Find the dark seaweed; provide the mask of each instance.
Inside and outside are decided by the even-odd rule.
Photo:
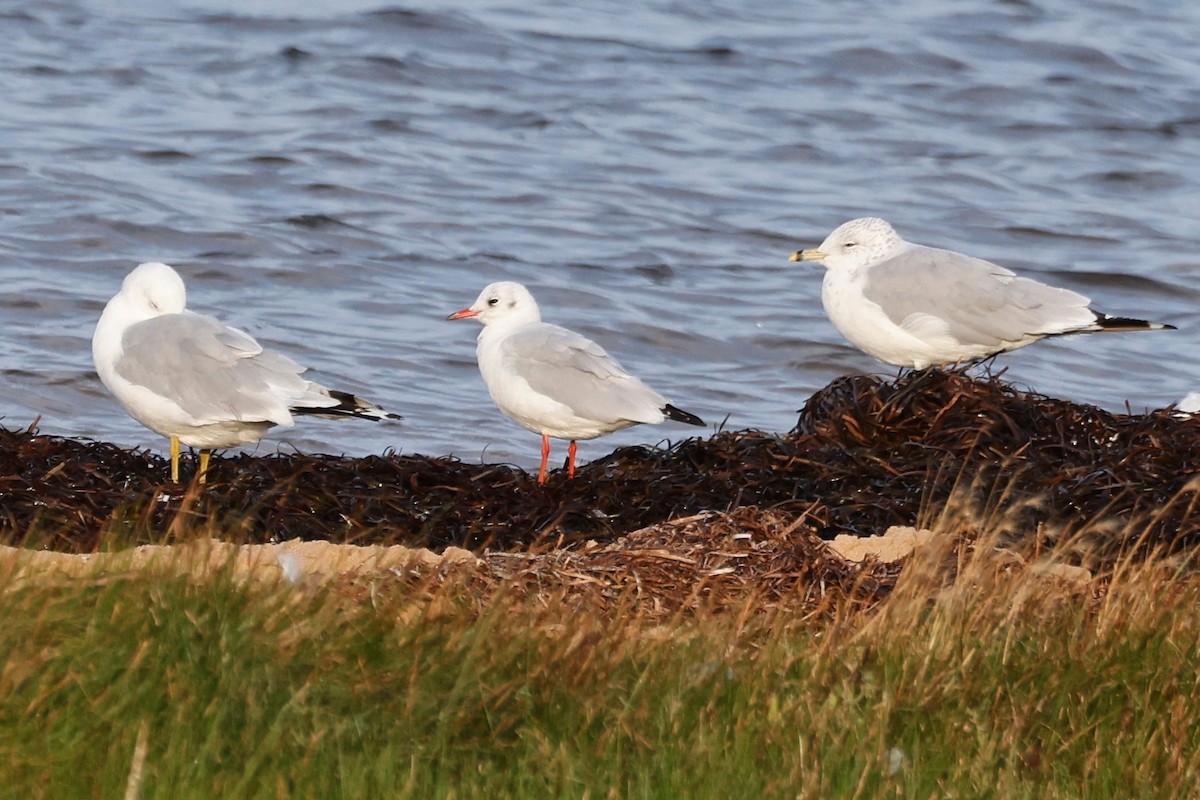
[[[299,455],[214,457],[207,486],[170,484],[164,457],[143,451],[0,428],[0,524],[9,540],[69,551],[90,551],[113,532],[130,542],[159,541],[185,526],[213,522],[211,533],[254,542],[297,538],[353,542],[520,550],[588,539],[603,541],[680,516],[754,506],[805,517],[805,525],[824,539],[842,533],[869,535],[930,519],[955,493],[966,491],[980,507],[1011,509],[1010,523],[1026,532],[1100,530],[1116,545],[1140,535],[1139,545],[1178,551],[1199,541],[1191,484],[1200,462],[1200,424],[1165,411],[1129,416],[1020,391],[994,378],[979,379],[960,373],[923,372],[888,381],[868,376],[841,377],[808,399],[793,430],[783,436],[754,431],[726,432],[661,448],[625,447],[580,468],[574,481],[556,471],[544,487],[530,474],[510,466],[466,464],[451,458],[386,454],[363,458]]]

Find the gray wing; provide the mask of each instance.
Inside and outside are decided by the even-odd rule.
[[[623,369],[619,363],[597,344],[583,336],[555,325],[539,324],[506,338],[502,347],[504,363],[523,378],[536,391],[564,404],[580,417],[606,422],[629,421],[653,423],[662,421],[661,409],[667,400]]]
[[[309,383],[298,375],[305,369],[285,356],[265,350],[248,334],[226,326],[212,317],[186,311],[179,314],[163,315],[132,325],[122,338],[122,353],[115,365],[116,372],[127,380],[177,404],[199,424],[236,420],[248,422],[269,421],[287,425],[290,421],[289,404],[307,394]]]
[[[1089,299],[1075,292],[1017,276],[1004,267],[956,252],[913,245],[898,255],[869,269],[864,295],[882,308],[892,322],[905,327],[917,327],[930,317],[944,321],[950,335],[962,343],[998,346],[1003,342],[1017,341],[1027,336],[1061,333],[1091,326],[1097,317],[1088,307]]]

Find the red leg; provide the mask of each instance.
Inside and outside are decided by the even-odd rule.
[[[547,464],[550,453],[550,441],[548,435],[542,434],[542,446],[541,461],[538,479],[538,484],[545,484],[547,475]]]
[[[569,478],[573,478],[575,474],[575,464],[577,445],[575,440],[571,440],[568,449],[568,472]]]

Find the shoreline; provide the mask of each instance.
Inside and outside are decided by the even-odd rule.
[[[978,530],[998,530],[1013,547],[1044,548],[1075,539],[1095,553],[1187,551],[1200,542],[1200,511],[1196,502],[1200,424],[1165,410],[1129,416],[1020,391],[1000,381],[954,373],[910,373],[891,382],[868,376],[841,377],[808,399],[793,430],[779,435],[757,431],[722,432],[661,448],[625,447],[581,466],[573,481],[556,471],[543,488],[533,476],[510,466],[466,464],[449,457],[384,455],[361,458],[297,455],[215,457],[207,486],[170,486],[162,458],[143,451],[0,428],[0,505],[7,544],[75,553],[207,538],[257,545],[294,539],[443,550],[456,547],[476,553],[543,551],[592,541],[604,545],[663,523],[707,513],[777,512],[819,540],[872,537],[897,526],[938,529],[947,514]]]

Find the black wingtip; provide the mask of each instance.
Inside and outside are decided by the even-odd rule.
[[[311,407],[291,408],[292,414],[332,417],[353,417],[375,421],[388,419],[395,420],[404,419],[401,415],[391,413],[370,402],[349,393],[336,390],[328,390],[329,395],[340,403],[336,406],[309,408]]]
[[[667,403],[661,410],[665,417],[674,421],[696,426],[703,426],[706,424],[703,420],[696,416],[671,405]]]
[[[1096,324],[1100,329],[1117,331],[1126,330],[1177,330],[1176,326],[1162,323],[1152,323],[1148,321],[1124,317],[1116,317],[1096,312],[1097,317]]]

